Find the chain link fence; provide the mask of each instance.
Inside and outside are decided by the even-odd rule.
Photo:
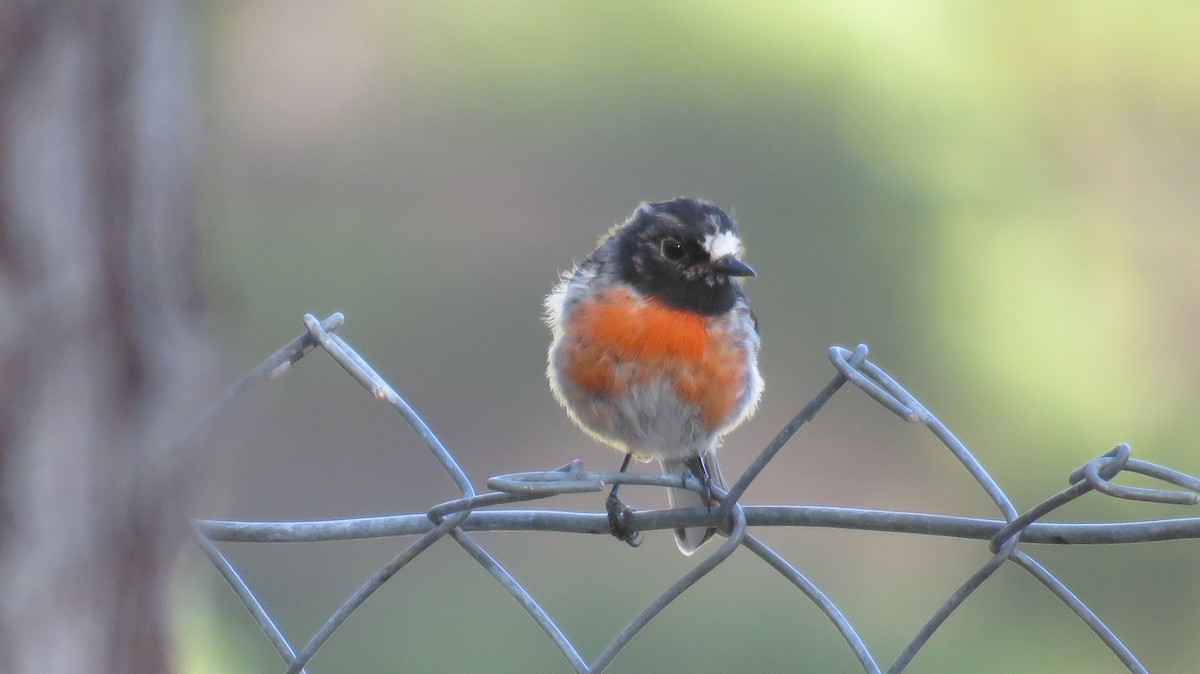
[[[420,513],[327,521],[263,522],[196,520],[193,524],[197,542],[282,657],[288,674],[302,673],[313,656],[354,611],[401,569],[442,537],[449,537],[481,565],[528,613],[576,672],[601,672],[657,614],[741,547],[758,556],[801,591],[833,623],[865,673],[885,671],[838,606],[799,570],[748,531],[755,526],[829,527],[984,540],[992,556],[938,607],[886,671],[902,672],[949,616],[1007,561],[1028,572],[1075,614],[1130,672],[1147,672],[1138,659],[1084,602],[1020,546],[1024,543],[1059,544],[1108,544],[1200,538],[1200,517],[1105,523],[1041,523],[1042,517],[1093,490],[1115,498],[1188,505],[1200,500],[1200,479],[1133,457],[1124,443],[1086,463],[1069,475],[1069,487],[1021,513],[965,446],[913,396],[868,358],[865,345],[852,350],[834,346],[828,352],[836,373],[818,394],[776,435],[712,509],[637,511],[628,520],[632,529],[642,531],[708,524],[721,527],[726,540],[628,622],[590,663],[528,591],[470,533],[477,531],[544,531],[606,535],[609,530],[607,514],[495,508],[569,493],[598,492],[615,483],[681,487],[680,476],[584,471],[578,460],[555,470],[495,476],[486,482],[490,492],[479,494],[454,457],[403,398],[336,332],[345,319],[337,312],[323,321],[305,315],[306,332],[276,352],[213,402],[187,433],[196,434],[239,394],[257,382],[280,375],[312,349],[321,348],[377,399],[393,407],[427,446],[459,489],[459,496]],[[922,424],[949,450],[998,509],[1001,519],[819,506],[742,506],[738,499],[791,437],[849,382],[905,421]],[[255,594],[217,544],[330,541],[413,535],[415,540],[364,583],[299,647],[285,636]],[[1159,488],[1125,486],[1111,481],[1121,472],[1138,473],[1163,483]],[[706,487],[689,476],[681,486],[698,491]]]

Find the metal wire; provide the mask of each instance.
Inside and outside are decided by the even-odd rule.
[[[392,406],[428,447],[461,492],[457,498],[431,506],[425,513],[323,521],[269,522],[194,520],[193,527],[199,544],[286,663],[289,674],[302,672],[311,658],[357,608],[407,564],[444,536],[454,541],[512,595],[559,650],[573,672],[601,672],[653,618],[700,579],[743,547],[758,556],[800,590],[834,625],[865,672],[876,674],[882,671],[873,654],[835,603],[788,561],[747,531],[754,526],[828,527],[986,540],[991,557],[939,606],[886,671],[901,673],[949,616],[1006,561],[1026,570],[1071,610],[1132,673],[1147,669],[1090,608],[1020,545],[1025,544],[1107,544],[1200,538],[1200,517],[1122,522],[1082,523],[1043,523],[1040,519],[1091,490],[1115,498],[1184,505],[1200,501],[1200,478],[1131,457],[1130,447],[1124,443],[1086,463],[1069,476],[1067,488],[1020,514],[999,486],[962,443],[910,393],[870,360],[864,344],[851,351],[834,345],[828,353],[836,371],[832,380],[783,428],[725,494],[717,489],[720,506],[713,509],[642,510],[631,513],[628,524],[637,532],[707,524],[719,528],[726,540],[628,622],[589,664],[532,595],[468,533],[478,531],[550,531],[607,535],[610,527],[605,513],[480,508],[551,498],[566,493],[598,492],[615,483],[680,487],[680,476],[585,471],[578,460],[554,470],[494,476],[486,482],[491,492],[478,494],[453,456],[404,399],[336,331],[345,318],[338,312],[321,322],[311,315],[303,317],[308,331],[280,349],[214,401],[187,433],[198,433],[236,397],[254,383],[280,374],[318,345],[376,398]],[[923,424],[951,452],[998,509],[1001,519],[821,506],[743,506],[737,501],[775,455],[848,382],[906,421]],[[332,541],[392,536],[417,536],[410,545],[362,584],[297,652],[216,543]],[[1122,472],[1135,472],[1181,489],[1134,487],[1112,482]],[[682,486],[701,492],[707,487],[689,477]]]

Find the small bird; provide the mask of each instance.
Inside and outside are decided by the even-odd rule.
[[[621,471],[626,469],[631,457],[643,463],[657,458],[665,473],[696,477],[710,489],[706,495],[676,487],[667,490],[671,508],[713,507],[711,486],[725,487],[715,452],[722,436],[748,418],[757,406],[764,385],[756,364],[760,342],[757,323],[744,292],[741,277],[755,276],[754,270],[740,259],[743,249],[733,218],[716,206],[700,200],[682,197],[667,201],[642,203],[624,223],[614,226],[584,262],[566,275],[545,301],[546,320],[553,333],[547,373],[553,394],[575,423],[594,438],[626,454]],[[689,556],[715,533],[714,527],[676,528],[675,539],[680,551]],[[623,527],[622,513],[631,511],[617,499],[615,485],[607,505],[614,536],[636,546],[638,534]]]

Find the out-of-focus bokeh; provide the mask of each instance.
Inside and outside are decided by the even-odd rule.
[[[766,396],[756,417],[728,437],[722,461],[733,476],[832,375],[826,347],[862,343],[969,446],[1022,510],[1063,487],[1070,470],[1125,440],[1138,457],[1200,473],[1200,46],[1200,6],[1193,2],[615,3],[253,0],[200,6],[205,131],[201,222],[224,379],[229,382],[301,330],[303,313],[345,312],[343,333],[424,415],[481,489],[490,474],[553,468],[578,457],[591,469],[616,469],[620,457],[575,430],[550,396],[543,377],[548,332],[541,322],[541,297],[641,200],[687,195],[708,198],[736,215],[757,277],[747,285],[762,325]],[[210,489],[195,515],[240,519],[300,519],[420,512],[456,492],[413,433],[320,353],[240,401],[206,442],[214,458]],[[514,600],[448,539],[402,570],[315,657],[311,671],[567,671],[566,663]],[[785,449],[743,500],[749,503],[831,504],[987,516],[997,513],[939,443],[848,389]],[[857,664],[835,631],[799,593],[757,559],[739,553],[655,619],[608,671],[855,671]],[[782,529],[759,532],[828,593],[886,666],[942,601],[988,556],[983,543],[886,534]],[[545,606],[590,660],[643,605],[693,565],[662,532],[634,550],[607,537],[482,533],[479,538]],[[1200,658],[1198,542],[1088,548],[1027,547],[1117,631],[1151,671],[1186,671]],[[1006,567],[953,615],[911,667],[919,672],[1122,672],[1096,637],[1025,573]],[[341,600],[406,544],[403,539],[353,543],[225,547],[289,636],[302,644]],[[187,673],[282,671],[281,660],[199,554],[182,563],[182,645]],[[1093,494],[1057,515],[1076,520],[1196,515],[1195,509],[1117,502]],[[600,510],[602,494],[552,500],[538,507]],[[662,493],[630,490],[632,505],[664,507]]]

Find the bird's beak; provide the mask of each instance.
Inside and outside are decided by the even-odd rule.
[[[712,262],[712,267],[714,271],[729,276],[734,276],[749,277],[756,276],[756,272],[748,265],[732,255],[727,255]]]

